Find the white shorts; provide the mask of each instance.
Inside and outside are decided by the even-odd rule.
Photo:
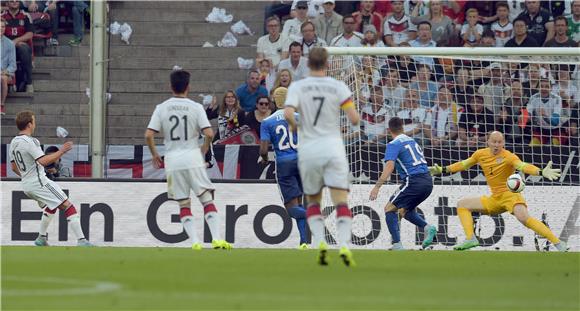
[[[213,190],[215,189],[208,176],[205,167],[199,167],[195,168],[181,170],[169,171],[167,173],[168,197],[171,199],[177,200],[188,199],[192,190],[197,198],[207,190]]]
[[[28,197],[37,201],[40,207],[44,207],[46,205],[50,210],[55,209],[68,199],[68,197],[62,190],[54,181],[50,180],[46,180],[42,186],[40,184],[25,186],[27,185],[23,185],[24,191]]]
[[[319,193],[324,186],[337,189],[349,190],[349,182],[348,178],[349,172],[349,166],[344,152],[337,154],[330,154],[328,157],[320,154],[312,155],[304,155],[299,152],[298,159],[298,164],[303,187],[304,194],[309,195],[314,195]]]

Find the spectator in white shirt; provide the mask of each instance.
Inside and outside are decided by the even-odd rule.
[[[356,21],[352,15],[345,15],[343,18],[343,24],[344,32],[340,34],[331,40],[330,46],[345,47],[361,47],[362,43],[361,42],[363,38],[362,34],[354,31]]]
[[[273,66],[277,66],[282,58],[283,59],[288,57],[287,47],[290,45],[286,36],[280,33],[280,19],[276,16],[271,16],[266,21],[266,25],[269,33],[259,38],[257,44],[257,64],[264,58],[271,60]]]
[[[421,145],[428,145],[431,134],[431,130],[430,126],[431,122],[431,114],[430,110],[424,108],[419,105],[419,96],[416,90],[411,89],[406,91],[404,100],[402,105],[402,109],[396,115],[403,120],[404,126],[404,134],[413,138]]]
[[[295,18],[286,21],[283,28],[282,33],[284,35],[292,41],[298,41],[301,35],[300,30],[302,24],[308,20],[307,11],[308,13],[308,5],[307,1],[298,1],[296,5],[296,14]]]
[[[409,16],[405,14],[403,1],[392,1],[391,5],[392,13],[389,17],[384,19],[383,30],[385,43],[389,46],[399,46],[403,42],[407,42],[415,39],[417,32],[417,27],[411,21]]]
[[[392,67],[393,68],[389,68],[387,72],[382,72],[383,76],[382,83],[382,91],[384,99],[386,105],[392,108],[396,111],[400,111],[406,92],[407,94],[407,89],[400,85],[399,73],[396,68]]]
[[[307,77],[309,75],[310,71],[307,64],[308,63],[308,59],[302,56],[302,45],[297,42],[292,42],[289,47],[290,54],[289,58],[281,61],[279,65],[279,70],[286,69],[290,71],[292,75],[293,81],[297,81]]]
[[[302,46],[302,53],[304,57],[308,58],[309,52],[311,48],[318,47],[326,47],[327,45],[326,41],[316,35],[316,29],[314,23],[310,21],[306,21],[308,22],[303,23],[301,27],[301,31],[302,37],[298,41]]]

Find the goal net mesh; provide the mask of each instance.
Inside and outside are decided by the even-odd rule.
[[[384,249],[390,247],[391,239],[384,218],[384,207],[401,183],[398,176],[393,175],[390,183],[383,186],[378,199],[374,202],[368,199],[370,191],[383,170],[383,161],[386,145],[390,139],[387,135],[387,125],[390,118],[397,116],[403,120],[405,133],[418,142],[429,165],[437,163],[444,166],[468,158],[476,149],[486,147],[486,134],[495,129],[504,133],[507,149],[519,156],[523,161],[542,168],[551,160],[554,167],[562,170],[561,179],[551,182],[539,176],[525,176],[526,188],[523,192],[530,215],[545,222],[560,239],[567,241],[572,250],[580,251],[579,189],[580,181],[579,171],[578,106],[580,102],[580,60],[576,57],[516,57],[472,56],[434,57],[406,55],[396,56],[386,54],[367,56],[330,56],[328,75],[344,82],[349,86],[361,117],[361,128],[351,126],[345,116],[341,117],[341,128],[350,165],[352,181],[349,203],[354,212],[352,241],[355,247]],[[481,170],[476,166],[467,171],[435,178],[435,187],[431,196],[417,208],[428,222],[439,228],[434,249],[447,249],[465,239],[456,211],[458,199],[490,194]],[[554,250],[545,238],[537,236],[508,213],[494,216],[474,214],[475,233],[484,249],[523,250]],[[402,241],[406,248],[419,248],[424,235],[422,231],[403,219],[400,223]],[[328,193],[326,193],[327,239],[332,244],[335,240],[335,217]]]

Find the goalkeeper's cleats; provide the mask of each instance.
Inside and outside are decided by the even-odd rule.
[[[232,244],[231,244],[224,240],[213,240],[212,243],[212,248],[215,249],[231,250],[233,248]]]
[[[339,255],[341,258],[344,264],[348,267],[354,267],[356,266],[356,262],[355,262],[351,251],[346,247],[341,247],[339,251]]]
[[[434,166],[429,166],[428,168],[431,175],[434,176],[442,174],[443,170],[443,167],[442,167],[437,164],[432,165]]]
[[[393,243],[392,247],[388,250],[393,251],[404,251],[405,249],[402,244],[401,242],[395,242],[397,243]]]
[[[560,243],[554,244],[554,245],[557,250],[561,252],[568,252],[569,249],[566,243],[562,241],[558,242]]]
[[[194,243],[191,248],[194,250],[198,251],[203,249],[203,245],[200,243]]]
[[[298,250],[308,250],[309,248],[309,247],[307,243],[303,243],[298,246]]]
[[[545,168],[541,171],[541,173],[543,177],[548,179],[548,180],[552,181],[560,177],[561,176],[560,171],[560,169],[552,169],[552,161],[549,161]]]
[[[89,240],[83,239],[79,239],[77,243],[77,246],[82,247],[94,247],[96,246],[88,241]]]
[[[476,237],[472,237],[471,239],[467,240],[465,240],[462,244],[454,246],[454,250],[467,250],[471,248],[479,246],[479,242]]]
[[[47,236],[42,236],[40,234],[34,242],[35,245],[38,246],[49,246],[47,239]]]
[[[319,253],[317,259],[317,263],[322,266],[327,266],[328,264],[328,246],[325,242],[321,242],[318,247]]]
[[[431,245],[437,233],[437,231],[436,227],[432,225],[428,225],[425,229],[426,236],[422,243],[422,248],[425,249]]]

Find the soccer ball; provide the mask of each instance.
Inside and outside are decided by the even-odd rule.
[[[524,190],[525,186],[525,183],[520,175],[516,173],[508,177],[507,181],[506,183],[508,188],[511,192],[518,193]]]

